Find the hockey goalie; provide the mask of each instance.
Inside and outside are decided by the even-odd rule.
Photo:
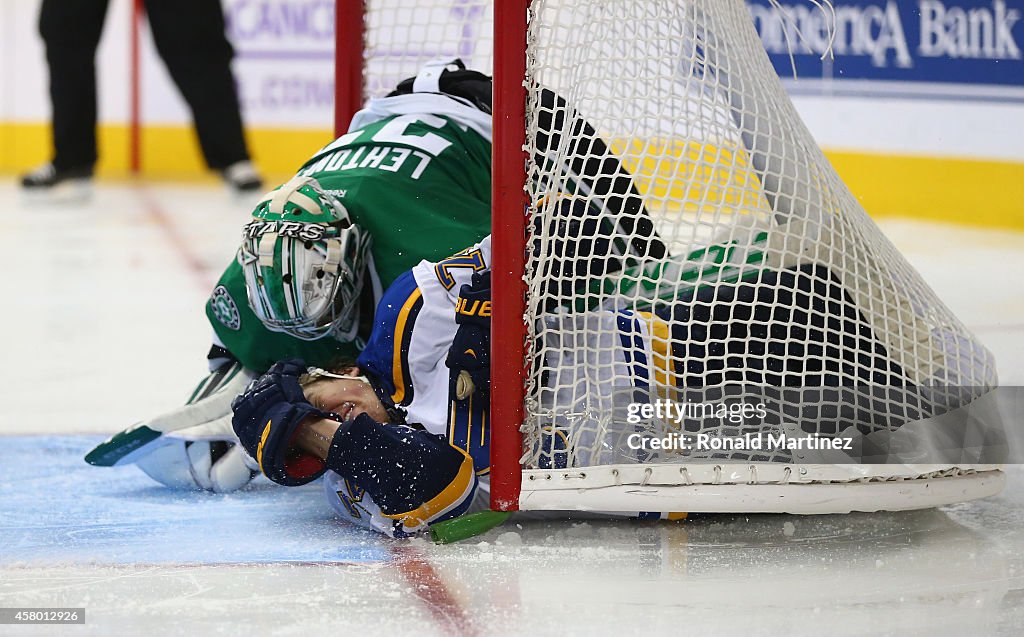
[[[235,260],[225,270],[207,302],[206,313],[215,335],[208,359],[211,374],[200,382],[184,407],[123,430],[91,451],[85,460],[100,467],[134,463],[163,485],[226,492],[241,488],[257,475],[254,463],[238,448],[230,426],[230,401],[253,379],[277,361],[297,356],[312,365],[331,368],[358,355],[370,335],[374,310],[385,288],[422,259],[439,260],[481,240],[490,230],[491,79],[450,59],[428,62],[417,76],[403,81],[388,97],[371,100],[352,120],[349,131],[317,152],[289,182],[267,194],[254,210]],[[602,159],[585,165],[571,161],[581,183],[601,196],[609,209],[623,212],[623,223],[645,237],[653,233],[649,221],[637,216],[643,205],[629,177],[593,130],[581,123],[573,138],[578,150]],[[554,136],[538,147],[538,154],[558,150],[562,137]],[[549,92],[544,98],[551,104],[565,103]],[[651,242],[651,256],[664,254]]]

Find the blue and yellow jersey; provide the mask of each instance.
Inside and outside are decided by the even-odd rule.
[[[456,333],[455,309],[462,285],[469,283],[473,273],[490,267],[490,236],[482,242],[436,263],[424,261],[397,279],[385,292],[375,314],[372,335],[357,362],[367,374],[385,405],[401,414],[407,422],[421,425],[430,433],[445,435],[450,443],[472,456],[478,477],[489,474],[489,403],[480,399],[454,400],[451,391],[453,384],[445,360]],[[678,380],[672,368],[671,339],[667,323],[656,315],[625,309],[607,308],[578,313],[555,313],[541,318],[538,339],[544,345],[547,386],[540,389],[541,402],[568,412],[591,413],[611,413],[616,391],[626,388],[645,389],[677,386]],[[578,334],[588,334],[593,341],[581,349]],[[553,422],[554,431],[562,429],[558,422]]]
[[[472,457],[477,475],[489,473],[489,449],[488,404],[486,400],[454,401],[450,395],[451,379],[445,361],[456,332],[455,308],[461,286],[470,282],[473,273],[488,268],[490,263],[490,237],[480,243],[436,263],[424,261],[396,279],[384,294],[376,310],[372,334],[357,363],[371,379],[378,394],[386,406],[401,413],[406,422],[422,425],[430,433],[445,435],[451,444],[463,450]]]

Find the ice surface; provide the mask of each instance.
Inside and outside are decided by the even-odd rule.
[[[699,635],[1018,635],[1024,626],[1024,496],[1024,472],[1014,467],[1007,493],[985,501],[920,512],[804,517],[776,515],[697,516],[682,523],[566,522],[516,520],[464,544],[439,547],[422,540],[390,541],[337,523],[315,488],[285,489],[264,483],[231,495],[173,492],[155,486],[135,467],[100,470],[81,463],[81,453],[98,438],[91,436],[7,437],[0,479],[3,549],[0,555],[0,606],[87,607],[86,632],[94,634],[180,633],[250,634],[259,625],[273,634],[504,635],[678,634],[680,625]]]
[[[698,516],[680,523],[516,520],[463,544],[438,547],[421,540],[394,542],[343,526],[334,520],[315,487],[286,490],[263,483],[229,496],[167,491],[132,467],[100,470],[79,460],[94,442],[132,422],[178,405],[203,373],[209,332],[201,307],[216,277],[231,256],[249,205],[212,186],[127,185],[99,187],[91,203],[83,206],[54,205],[24,198],[10,185],[0,185],[0,299],[0,329],[6,346],[0,377],[0,606],[85,606],[87,624],[72,628],[3,626],[0,634],[181,635],[615,635],[975,636],[1024,634],[1024,470],[1013,466],[1007,490],[995,498],[936,510],[891,514],[804,517],[777,515]],[[995,351],[1004,384],[1024,384],[1024,290],[1015,274],[1024,270],[1024,234],[889,220],[882,227],[958,315]]]
[[[170,490],[160,486],[134,466],[101,469],[85,464],[81,457],[103,438],[94,436],[5,436],[0,467],[0,524],[5,542],[0,551],[0,565],[131,564],[215,564],[305,562],[380,562],[388,553],[370,539],[371,534],[337,522],[327,504],[319,483],[289,490],[261,479],[239,493],[223,494]]]

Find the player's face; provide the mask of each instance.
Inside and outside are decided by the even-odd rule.
[[[390,417],[371,386],[363,380],[357,379],[324,378],[315,381],[304,388],[304,394],[311,404],[323,410],[338,413],[344,421],[352,419],[364,412],[379,423],[388,422]]]

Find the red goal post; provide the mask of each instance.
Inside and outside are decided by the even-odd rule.
[[[493,292],[491,378],[491,508],[500,511],[517,511],[522,477],[519,460],[523,453],[520,427],[524,420],[524,399],[526,364],[525,298],[526,212],[530,203],[525,190],[526,142],[526,91],[523,80],[526,74],[527,53],[526,35],[528,0],[510,0],[497,3],[495,15],[494,134],[492,157],[492,286]]]
[[[364,0],[335,0],[335,85],[334,130],[335,136],[340,136],[346,132],[353,115],[362,108],[364,100],[364,45],[365,27],[364,23],[365,5]]]
[[[524,188],[525,150],[525,114],[526,94],[523,83],[526,67],[526,23],[528,0],[503,0],[494,3],[493,23],[503,27],[494,31],[494,50],[504,52],[494,56],[494,149],[513,149],[509,152],[494,152],[492,157],[493,249],[492,285],[494,297],[493,332],[502,335],[501,351],[492,357],[491,455],[492,459],[491,476],[492,507],[498,510],[516,510],[521,476],[518,460],[522,453],[519,426],[523,419],[524,303],[525,290],[522,277],[524,267],[526,194]],[[376,54],[367,38],[367,3],[362,0],[336,0],[335,135],[347,131],[348,123],[369,96],[365,78],[367,58]],[[402,55],[403,72],[414,76],[417,64],[428,61],[438,50],[428,45],[422,46],[423,54]],[[453,2],[447,9],[452,12],[478,10],[488,2]],[[416,2],[399,0],[390,4],[413,13]],[[462,53],[467,47],[455,47],[453,53]],[[489,24],[490,20],[481,15],[480,20]],[[417,43],[407,48],[415,52]],[[376,43],[386,49],[387,43]]]

